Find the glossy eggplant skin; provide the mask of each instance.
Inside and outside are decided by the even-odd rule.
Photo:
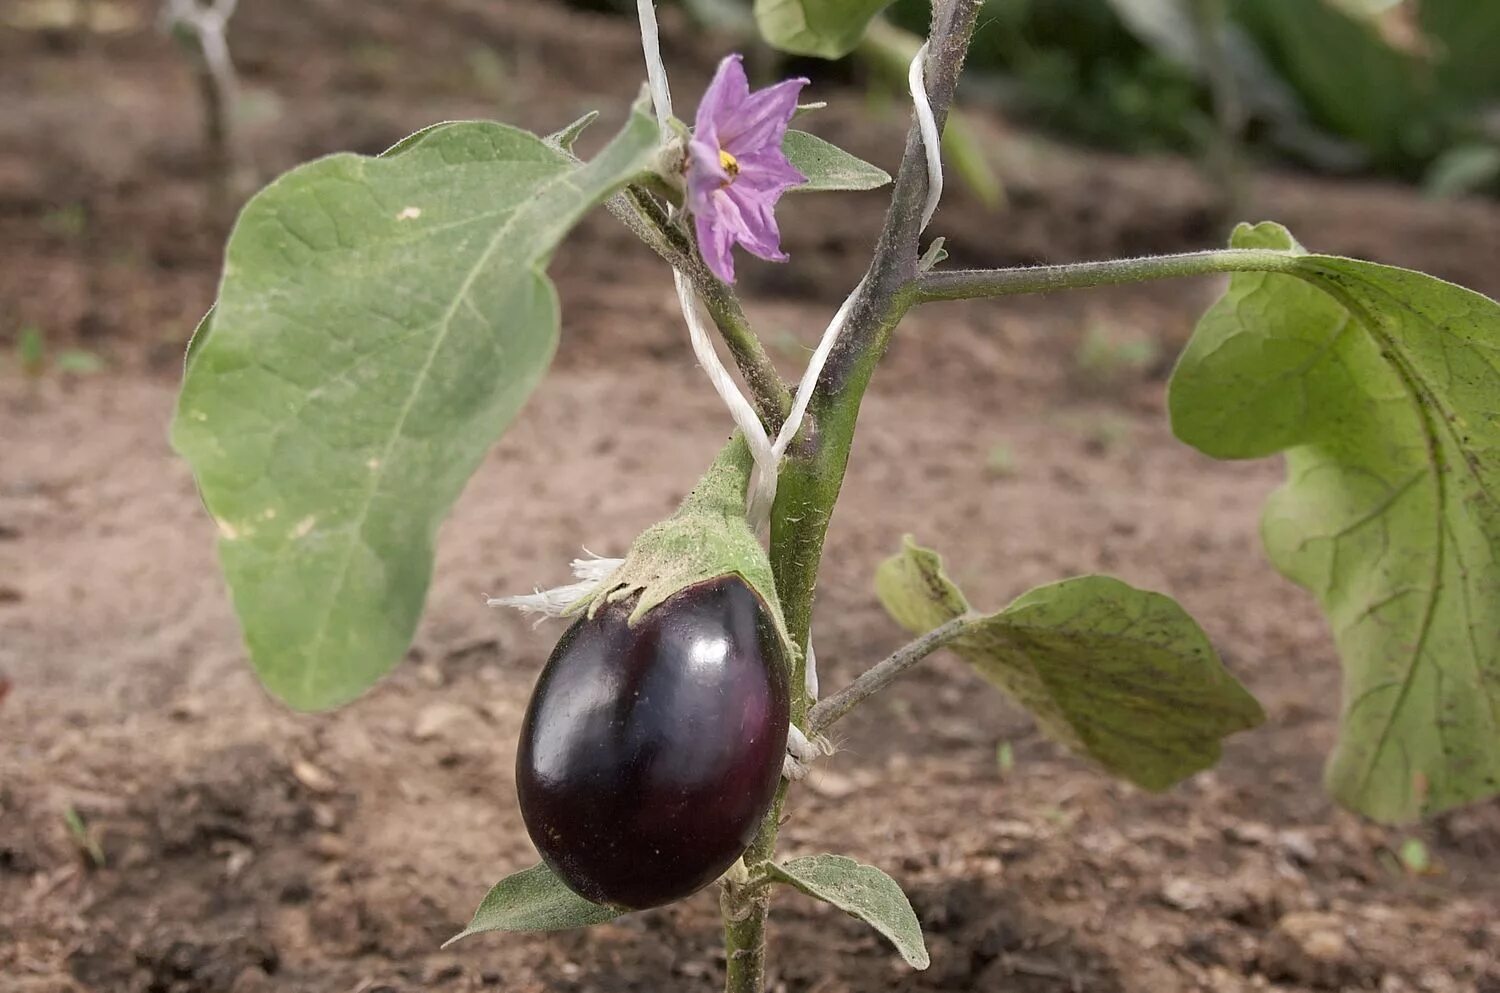
[[[780,640],[764,602],[741,578],[730,575],[684,589],[652,609],[632,629],[627,622],[630,604],[611,604],[575,623],[558,642],[535,687],[523,724],[516,775],[520,807],[529,835],[548,866],[576,893],[595,902],[639,910],[683,898],[717,879],[748,846],[773,798],[782,766],[789,721],[787,666]]]

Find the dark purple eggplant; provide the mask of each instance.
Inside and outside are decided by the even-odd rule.
[[[787,667],[782,643],[764,601],[745,583],[733,575],[686,587],[628,625],[629,603],[608,604],[574,624],[560,639],[538,681],[525,716],[517,758],[517,783],[520,807],[528,832],[546,864],[575,892],[592,901],[636,910],[673,902],[714,881],[745,851],[774,796],[782,765],[789,718]]]

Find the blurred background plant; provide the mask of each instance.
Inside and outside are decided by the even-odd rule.
[[[1096,147],[1130,153],[1171,152],[1202,156],[1230,204],[1237,199],[1237,163],[1246,158],[1286,162],[1325,172],[1381,175],[1422,184],[1436,196],[1500,192],[1500,3],[1492,0],[986,0],[964,90],[966,100],[991,106],[1015,121]],[[895,0],[848,59],[851,73],[879,92],[891,87],[895,66],[928,21],[930,0]],[[989,203],[1001,203],[1001,187],[980,140],[960,117],[947,154],[966,182]],[[756,29],[751,0],[663,0],[677,3],[705,27],[750,39]],[[634,15],[634,0],[571,0],[577,6]]]

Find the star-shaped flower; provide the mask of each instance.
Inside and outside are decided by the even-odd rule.
[[[737,243],[756,256],[771,261],[786,261],[773,209],[786,189],[806,182],[806,177],[790,164],[781,147],[801,89],[810,82],[805,78],[790,79],[751,94],[740,54],[733,54],[722,60],[698,108],[693,135],[688,143],[687,205],[694,218],[700,251],[711,272],[729,284],[735,277],[732,247]]]

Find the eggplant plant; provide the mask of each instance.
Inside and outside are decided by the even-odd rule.
[[[572,619],[535,686],[517,751],[517,801],[542,861],[495,884],[462,934],[583,927],[717,885],[724,922],[727,990],[750,993],[765,985],[767,916],[777,887],[790,886],[869,922],[916,969],[929,962],[916,915],[894,879],[845,855],[778,858],[777,827],[808,762],[829,760],[826,733],[842,717],[933,652],[947,647],[1033,716],[1046,733],[1105,772],[1161,791],[1218,761],[1222,739],[1262,722],[1262,709],[1221,663],[1207,634],[1170,598],[1107,576],[1077,576],[1032,590],[996,612],[971,606],[935,553],[910,540],[873,577],[878,599],[914,638],[839,692],[818,700],[811,613],[827,526],[841,488],[862,400],[902,317],[917,306],[1182,277],[1228,276],[1226,293],[1201,321],[1169,384],[1170,423],[1179,439],[1218,459],[1285,457],[1289,477],[1264,508],[1263,540],[1276,567],[1318,597],[1336,634],[1345,673],[1341,733],[1326,778],[1337,801],[1378,820],[1403,822],[1497,794],[1500,782],[1500,306],[1481,295],[1415,272],[1307,251],[1277,224],[1241,225],[1227,250],[999,271],[949,268],[939,239],[923,242],[943,186],[939,140],[981,2],[936,0],[929,39],[910,67],[914,119],[895,178],[790,124],[808,81],[794,78],[752,92],[738,56],[724,58],[690,125],[674,116],[650,0],[639,3],[649,86],[612,140],[586,163],[572,149],[592,115],[545,137],[487,120],[433,124],[376,157],[337,153],[291,170],[247,203],[229,239],[220,296],[189,346],[173,437],[218,525],[220,559],[255,669],[269,691],[296,709],[336,708],[370,687],[405,654],[425,600],[439,525],[473,471],[546,371],[559,336],[559,299],[545,272],[553,251],[583,215],[601,204],[662,257],[676,286],[695,351],[736,429],[675,515],[641,533],[623,558],[574,562],[578,583],[500,602]],[[775,370],[732,290],[740,253],[784,263],[776,214],[784,197],[891,185],[884,223],[869,265],[795,385]],[[758,25],[772,45],[834,56],[854,46],[883,0],[758,0]]]

